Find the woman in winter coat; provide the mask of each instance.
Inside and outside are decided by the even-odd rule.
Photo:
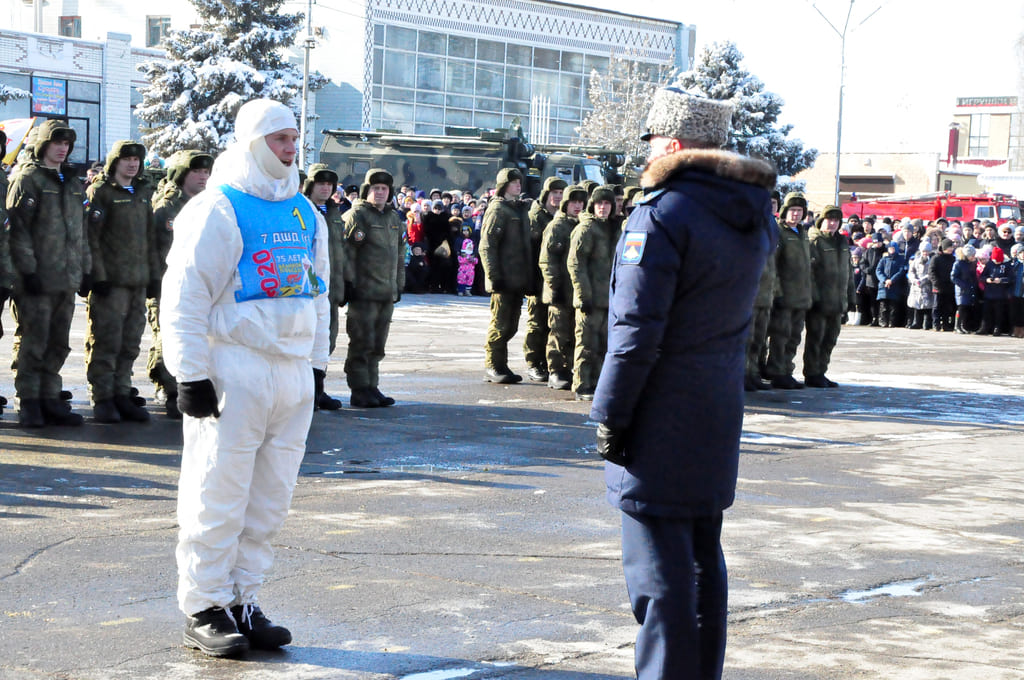
[[[878,289],[877,298],[880,302],[880,322],[883,327],[892,327],[895,321],[895,312],[897,305],[902,304],[905,299],[904,286],[906,282],[907,270],[906,262],[900,253],[897,245],[894,241],[889,243],[886,253],[879,262],[875,270],[875,274],[878,281]]]
[[[985,285],[983,293],[983,314],[981,327],[976,333],[981,334],[1001,335],[1009,332],[1009,302],[1012,290],[1012,271],[1009,263],[1005,261],[1003,250],[998,247],[993,247],[989,260],[981,271],[979,278]]]
[[[976,271],[976,249],[970,245],[965,245],[956,250],[956,259],[951,274],[951,278],[955,286],[955,292],[957,307],[956,332],[962,334],[970,333],[975,329],[974,308],[978,293],[978,281]]]
[[[879,326],[878,280],[876,274],[876,269],[885,251],[882,235],[876,232],[870,238],[869,243],[864,247],[864,251],[861,261],[861,267],[864,276],[862,288],[858,296],[858,307],[861,314],[860,325]]]
[[[907,275],[910,286],[908,297],[908,307],[912,316],[910,328],[930,330],[932,326],[932,316],[931,311],[935,303],[935,297],[928,274],[933,252],[932,244],[928,241],[923,241],[919,247],[917,255],[913,259],[910,264]]]

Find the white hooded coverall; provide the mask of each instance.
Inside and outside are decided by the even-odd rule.
[[[315,207],[315,235],[301,258],[308,274],[310,267],[320,284],[302,295],[244,298],[241,256],[252,250],[254,236],[244,237],[235,210],[222,185],[243,192],[248,205],[264,205],[267,215],[295,200],[300,185],[295,165],[279,180],[260,169],[267,157],[266,134],[297,127],[291,110],[276,101],[256,100],[241,107],[236,121],[235,140],[215,162],[207,190],[190,200],[175,220],[175,235],[163,284],[160,317],[166,365],[181,383],[211,379],[217,394],[221,417],[183,418],[184,441],[177,510],[179,529],[177,550],[179,607],[188,616],[210,608],[255,603],[260,585],[273,560],[271,542],[287,515],[313,412],[314,389],[312,368],[326,368],[328,356],[329,307],[326,282],[330,280],[327,225]],[[300,219],[303,231],[313,226]]]

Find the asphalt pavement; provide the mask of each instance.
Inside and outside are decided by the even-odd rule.
[[[380,387],[399,402],[389,409],[350,409],[342,369],[345,337],[327,377],[327,391],[343,399],[346,409],[315,415],[291,512],[275,543],[277,562],[260,598],[267,615],[291,628],[295,642],[283,650],[229,661],[208,658],[181,645],[183,619],[175,601],[175,499],[181,440],[180,424],[166,419],[158,405],[149,424],[100,425],[91,421],[83,361],[85,306],[78,306],[65,379],[76,409],[88,417],[84,428],[21,431],[10,406],[0,424],[0,680],[319,680],[323,679],[400,680],[608,680],[632,677],[632,642],[636,632],[621,573],[618,512],[607,505],[587,405],[539,384],[496,386],[481,381],[487,299],[408,295],[397,305]],[[730,573],[730,620],[726,680],[1019,680],[1024,678],[1024,458],[1024,340],[895,329],[844,327],[829,375],[840,389],[762,392],[750,397],[745,416],[737,502],[727,513],[722,537]],[[13,323],[5,311],[0,363],[8,364]],[[513,345],[511,366],[525,373],[519,335]],[[136,383],[148,398],[144,355],[137,365]],[[11,375],[0,376],[0,391],[14,402]]]

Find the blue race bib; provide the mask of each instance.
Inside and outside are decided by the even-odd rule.
[[[268,201],[245,193],[226,185],[219,187],[232,203],[243,244],[243,251],[238,266],[242,289],[235,291],[236,302],[266,298],[315,297],[326,287],[315,271],[315,239],[316,217],[308,201],[300,194],[283,201]]]

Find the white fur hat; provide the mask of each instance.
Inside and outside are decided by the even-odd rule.
[[[290,108],[278,101],[267,99],[258,99],[247,102],[237,112],[234,135],[236,140],[246,146],[256,139],[281,130],[292,129],[298,129],[295,117]]]
[[[710,99],[691,94],[675,87],[668,87],[657,90],[646,122],[647,132],[640,138],[646,142],[654,136],[661,136],[681,139],[721,147],[727,142],[731,125],[733,106],[725,101]]]

